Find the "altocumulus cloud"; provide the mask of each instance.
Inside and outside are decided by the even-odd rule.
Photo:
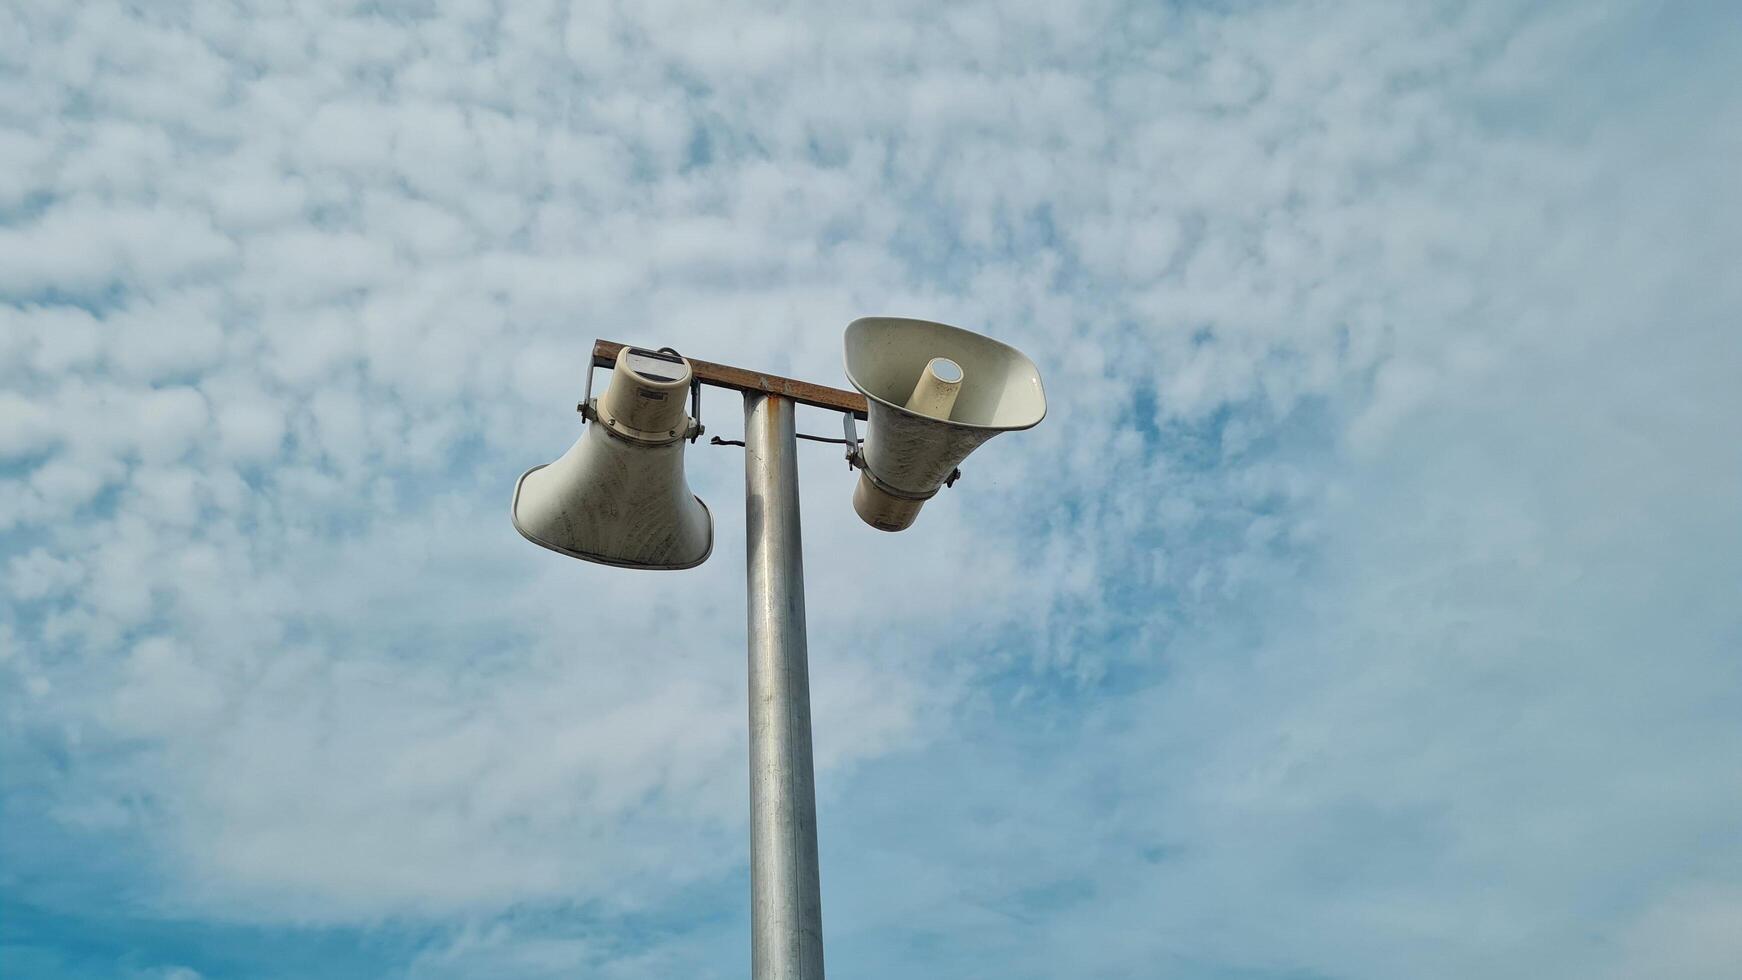
[[[984,449],[909,535],[877,536],[847,509],[850,476],[823,447],[803,463],[827,933],[835,977],[1730,977],[1742,943],[1742,305],[1736,15],[1722,4],[827,4],[11,3],[0,10],[0,896],[0,955],[19,976],[744,976],[744,773],[739,459],[698,446],[689,469],[720,524],[714,559],[683,576],[632,576],[540,554],[514,536],[504,511],[514,475],[566,446],[588,344],[603,335],[834,381],[841,325],[864,312],[930,316],[993,332],[1036,356],[1054,404],[1040,429]],[[706,419],[729,435],[739,407],[713,395]]]

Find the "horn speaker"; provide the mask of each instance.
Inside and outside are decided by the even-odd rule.
[[[894,317],[870,317],[852,321],[845,333],[845,368],[850,383],[868,398],[868,433],[860,454],[861,474],[854,495],[854,509],[867,524],[884,531],[900,531],[912,525],[925,501],[934,496],[969,454],[998,433],[1034,427],[1045,416],[1047,399],[1035,364],[1019,350],[980,334],[938,322]]]
[[[712,553],[713,527],[709,508],[690,490],[684,471],[684,445],[696,422],[685,413],[685,398],[692,384],[690,363],[676,354],[627,348],[620,350],[607,392],[586,406],[587,422],[579,439],[558,461],[526,471],[517,482],[511,509],[515,530],[534,543],[564,555],[609,565],[648,569],[686,569],[700,564]]]

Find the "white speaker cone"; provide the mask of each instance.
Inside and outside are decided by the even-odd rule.
[[[961,388],[964,375],[960,366],[948,358],[936,357],[928,362],[904,407],[909,411],[943,421],[949,420]]]

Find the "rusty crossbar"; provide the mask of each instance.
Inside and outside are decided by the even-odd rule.
[[[797,403],[852,414],[861,421],[867,418],[867,403],[863,394],[692,358],[686,356],[696,379],[704,384],[746,392],[779,394]],[[619,351],[627,345],[600,339],[595,341],[592,357],[592,366],[609,368],[615,364]]]

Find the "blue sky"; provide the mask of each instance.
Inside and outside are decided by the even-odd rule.
[[[801,450],[825,927],[830,976],[1177,978],[1187,980],[1732,976],[1742,957],[1742,196],[1738,16],[1726,3],[1059,4],[61,3],[0,5],[0,971],[11,977],[744,977],[748,973],[741,472],[738,450],[695,446],[686,469],[717,517],[715,554],[694,572],[645,576],[563,559],[522,542],[506,518],[514,477],[569,445],[588,346],[602,336],[841,385],[840,329],[861,314],[928,316],[992,334],[1031,354],[1048,384],[1047,421],[982,448],[907,534],[878,534],[851,514],[851,476],[831,446]],[[711,432],[736,435],[739,405],[716,391],[704,406]]]

